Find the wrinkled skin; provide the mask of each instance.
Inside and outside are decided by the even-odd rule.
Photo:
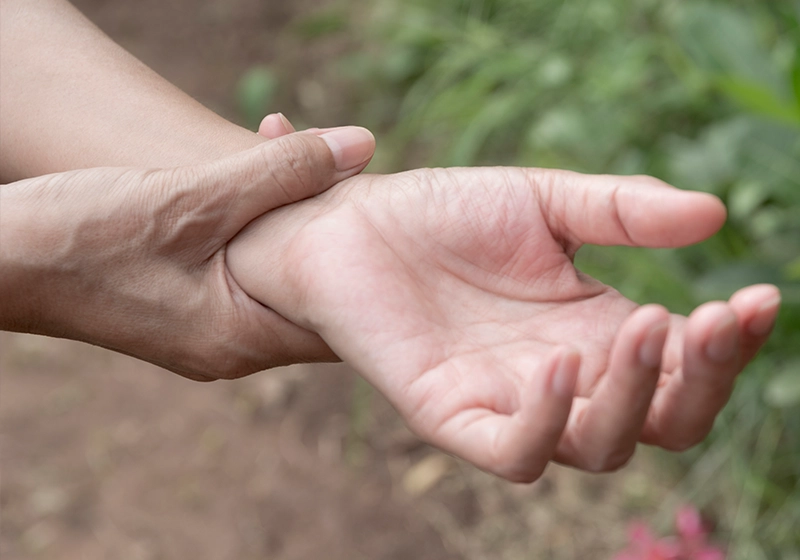
[[[713,234],[726,219],[722,204],[710,195],[680,191],[649,177],[589,176],[568,172],[498,168],[482,169],[421,170],[397,175],[353,177],[317,197],[273,212],[253,222],[228,247],[227,262],[234,279],[250,295],[294,323],[319,334],[331,348],[385,394],[411,426],[424,439],[491,472],[514,481],[535,481],[551,459],[592,471],[616,469],[627,461],[639,440],[671,449],[685,449],[701,440],[728,399],[735,377],[767,338],[779,304],[779,294],[773,286],[755,286],[740,291],[728,302],[715,302],[699,307],[688,320],[653,304],[641,307],[575,269],[572,258],[582,243],[675,247],[698,242]]]
[[[203,381],[238,377],[276,366],[305,361],[332,360],[337,358],[317,335],[295,325],[248,297],[231,278],[225,263],[226,244],[253,219],[273,209],[313,195],[362,170],[365,164],[340,172],[325,141],[313,134],[294,134],[212,163],[168,169],[96,168],[48,175],[2,185],[0,203],[3,212],[0,257],[0,294],[10,294],[0,301],[0,327],[7,329],[82,340],[147,360],[191,379]],[[371,155],[373,146],[368,140],[363,147],[365,155]]]

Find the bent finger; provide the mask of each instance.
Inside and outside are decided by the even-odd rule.
[[[768,339],[775,324],[781,302],[781,295],[779,290],[775,285],[761,284],[744,288],[736,292],[729,300],[729,304],[736,315],[740,330],[742,363],[745,364],[754,358],[757,353]]]
[[[670,375],[665,377],[665,382],[657,392],[642,434],[641,441],[673,450],[684,450],[700,442],[709,432],[717,415],[726,403],[731,393],[735,379],[742,367],[739,325],[736,315],[730,305],[724,302],[710,302],[699,307],[690,315],[685,325],[683,345],[683,364]]]
[[[614,470],[624,465],[634,453],[659,379],[664,345],[667,335],[669,323],[669,312],[661,306],[649,305],[638,309],[623,324],[613,346],[607,372],[590,398],[581,400],[573,412],[558,451],[557,461],[593,472]]]
[[[576,351],[565,348],[558,348],[546,359],[540,375],[534,375],[523,390],[519,409],[511,415],[499,414],[493,410],[475,409],[464,412],[450,421],[441,436],[434,443],[474,464],[482,469],[514,482],[531,482],[539,478],[551,459],[568,420],[580,363],[580,356]]]

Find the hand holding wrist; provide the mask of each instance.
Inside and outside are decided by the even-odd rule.
[[[225,262],[226,244],[248,223],[265,212],[315,194],[363,168],[372,150],[371,134],[355,131],[362,144],[351,147],[350,156],[361,150],[361,164],[346,171],[336,171],[334,158],[326,142],[313,134],[297,134],[268,143],[228,159],[193,167],[158,170],[102,168],[53,175],[4,186],[4,197],[28,200],[37,217],[24,226],[26,243],[8,255],[9,261],[26,257],[31,265],[43,256],[42,272],[22,299],[31,304],[21,315],[38,319],[24,324],[21,329],[82,340],[137,356],[192,378],[233,377],[296,361],[332,360],[336,357],[316,335],[294,325],[245,295],[228,273]],[[3,272],[4,298],[21,298],[15,276]],[[42,256],[31,248],[43,244]]]

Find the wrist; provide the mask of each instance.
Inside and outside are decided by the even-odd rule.
[[[84,210],[82,206],[73,204],[70,195],[73,172],[61,175],[51,175],[21,181],[0,187],[0,292],[2,299],[0,306],[0,329],[89,341],[83,332],[96,322],[103,310],[94,305],[91,284],[96,282],[98,271],[86,266],[86,256],[97,252],[95,247],[87,247],[87,240],[106,238],[105,232],[97,230],[98,213]]]
[[[248,296],[275,311],[296,325],[313,332],[318,332],[313,305],[314,294],[309,293],[310,285],[304,272],[314,268],[312,261],[315,256],[314,247],[309,245],[309,238],[303,234],[304,228],[325,212],[325,204],[316,199],[308,199],[270,212],[253,221],[229,242],[226,252],[226,264],[235,282]],[[324,272],[317,270],[310,273],[318,275]]]

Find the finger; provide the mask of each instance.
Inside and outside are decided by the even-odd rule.
[[[217,233],[228,240],[253,219],[275,208],[319,194],[337,183],[362,171],[374,154],[375,140],[368,130],[358,127],[342,127],[318,136],[310,133],[292,133],[267,142],[242,153],[206,164],[162,171],[150,177],[159,185],[167,185],[164,207],[174,216],[189,215],[196,216],[198,212],[212,216],[219,220],[221,227]]]
[[[659,377],[664,345],[668,332],[669,312],[659,305],[649,305],[640,308],[625,321],[616,339],[612,350],[607,372],[590,398],[580,400],[573,409],[571,417],[557,453],[557,461],[594,472],[614,470],[626,464],[633,455],[644,424]]]
[[[274,139],[297,131],[294,126],[282,113],[274,113],[264,117],[259,127],[258,134],[269,139]],[[319,136],[336,129],[338,127],[320,128],[306,128],[304,132],[312,133]]]
[[[523,391],[519,409],[512,415],[499,414],[488,409],[468,411],[451,420],[442,434],[435,443],[487,471],[515,482],[531,482],[539,478],[553,455],[569,416],[581,357],[576,351],[560,347],[546,360],[540,375],[534,375]]]
[[[726,209],[718,198],[710,194],[677,189],[650,177],[595,176],[554,170],[531,170],[530,178],[540,192],[550,227],[556,237],[562,239],[574,250],[582,244],[617,245],[652,247],[680,247],[701,241],[714,234],[725,223]]]
[[[662,371],[667,375],[677,370],[682,366],[683,362],[685,328],[688,319],[685,315],[671,314],[669,329],[662,360]]]
[[[736,315],[729,304],[722,302],[711,302],[701,306],[692,313],[685,324],[683,346],[683,364],[670,375],[665,377],[666,381],[656,394],[641,437],[641,441],[673,450],[684,450],[700,442],[709,432],[716,416],[728,400],[736,377],[742,366],[739,326]]]
[[[325,128],[311,127],[313,128],[308,128],[301,131],[301,132],[310,133],[319,136],[321,136],[331,131],[336,130],[344,127],[331,127]]]
[[[776,286],[765,284],[746,287],[738,291],[730,298],[729,303],[737,317],[741,340],[741,352],[742,364],[749,363],[767,340],[775,324],[781,302],[781,294]]]
[[[259,126],[258,134],[267,138],[272,139],[278,138],[285,135],[296,132],[296,130],[289,120],[281,113],[274,113],[264,117]]]
[[[741,341],[741,354],[742,364],[749,362],[761,348],[768,338],[775,324],[781,302],[781,294],[777,287],[767,284],[748,286],[736,292],[729,300],[730,305],[736,315],[739,326]],[[681,366],[683,362],[683,350],[684,330],[687,318],[680,315],[672,315],[671,323],[662,368],[666,372],[670,372]]]

